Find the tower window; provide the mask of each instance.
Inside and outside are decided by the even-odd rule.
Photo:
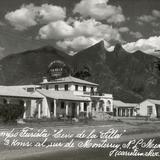
[[[59,89],[58,85],[55,85],[55,90],[58,91]]]
[[[65,91],[68,91],[68,84],[65,84]]]

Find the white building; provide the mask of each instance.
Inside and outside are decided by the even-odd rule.
[[[38,86],[32,85],[28,85],[24,86],[0,86],[0,104],[14,104],[21,105],[25,107],[25,112],[23,117],[25,120],[25,118],[34,116],[35,110],[42,107],[41,104],[42,104],[43,96],[41,95],[37,92],[35,92],[35,88]],[[37,112],[37,117],[41,118],[40,117],[40,112]],[[30,92],[31,91],[33,92]]]
[[[147,116],[153,118],[159,118],[160,116],[160,100],[148,99],[144,101],[139,104],[138,115],[143,116]]]
[[[119,117],[132,117],[137,115],[137,110],[138,104],[134,103],[125,103],[119,100],[114,100],[113,102],[114,114],[112,115]]]
[[[92,116],[96,117],[100,113],[109,114],[113,114],[113,98],[111,94],[103,94],[100,96],[97,91],[98,84],[93,83],[70,76],[61,78],[55,80],[49,81],[44,77],[43,82],[38,85],[14,86],[6,87],[8,86],[1,86],[0,93],[0,103],[17,103],[25,106],[25,112],[23,118],[30,118],[34,117],[37,118],[41,118],[45,117],[47,118],[51,118],[75,117],[79,117],[82,115],[88,117]]]

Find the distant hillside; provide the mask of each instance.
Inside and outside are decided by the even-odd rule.
[[[43,77],[46,73],[48,69],[48,65],[54,60],[61,60],[67,63],[70,63],[70,56],[65,53],[54,48],[49,46],[35,50],[27,51],[22,53],[16,54],[11,55],[6,57],[1,60],[0,61],[1,70],[0,71],[0,84],[3,85],[9,85],[26,84],[30,84],[37,83],[41,81],[42,81],[42,75]]]
[[[115,99],[119,99],[130,102],[136,102],[140,101],[145,98],[160,98],[159,89],[160,91],[160,71],[159,58],[146,54],[140,51],[131,54],[127,52],[122,48],[120,44],[117,44],[113,52],[109,52],[105,49],[103,41],[82,51],[73,56],[70,56],[52,47],[47,46],[36,50],[29,51],[22,53],[13,55],[3,58],[0,62],[1,69],[0,72],[0,84],[6,85],[25,84],[31,84],[40,82],[42,80],[42,76],[47,72],[48,66],[53,60],[59,60],[63,61],[71,66],[73,75],[78,75],[78,73],[85,69],[89,70],[90,74],[86,79],[100,84],[99,91],[102,92],[113,93]]]

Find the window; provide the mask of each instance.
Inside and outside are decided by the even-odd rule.
[[[85,93],[86,89],[86,86],[83,86],[83,90]]]
[[[64,88],[65,86],[65,91],[68,91],[68,84],[65,84]]]
[[[27,88],[27,92],[34,92],[34,88]]]
[[[148,115],[151,115],[153,111],[153,110],[152,106],[147,106],[147,111]]]
[[[58,91],[59,90],[58,85],[55,85],[55,90]]]
[[[78,91],[78,85],[75,85],[75,90]]]

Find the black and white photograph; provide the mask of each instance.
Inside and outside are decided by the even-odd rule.
[[[123,160],[160,160],[160,0],[0,0],[0,160]]]

